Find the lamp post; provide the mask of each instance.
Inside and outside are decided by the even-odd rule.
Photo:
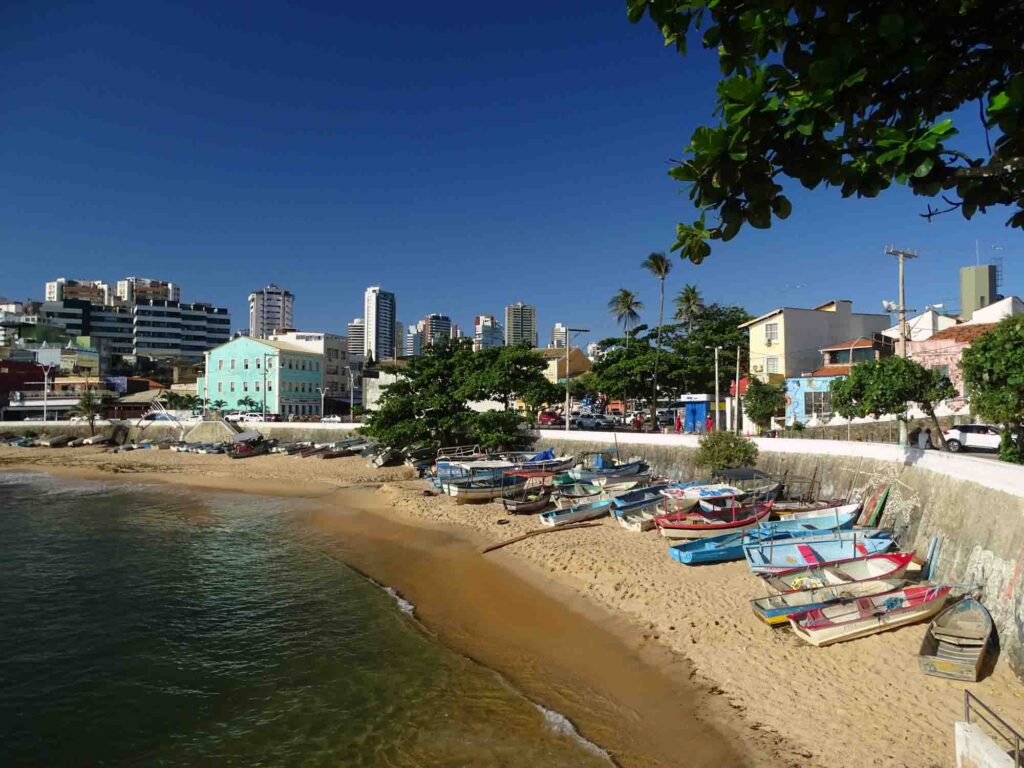
[[[714,349],[715,379],[715,417],[714,421],[715,425],[715,431],[719,431],[720,426],[719,421],[720,416],[719,401],[720,392],[719,375],[719,353],[722,347],[718,346],[705,346],[705,349]]]
[[[577,333],[589,332],[590,329],[566,327],[565,332],[565,386],[566,390],[565,399],[565,431],[570,431],[570,394],[569,385],[570,381],[569,358],[569,354],[573,335]]]
[[[50,373],[53,366],[49,365],[42,366],[44,373],[43,412],[43,421],[46,422],[48,413],[48,396]]]
[[[350,423],[354,423],[354,377],[353,370],[351,365],[346,365],[346,369],[348,373],[349,383],[349,404],[350,408],[349,419]]]
[[[263,381],[262,392],[262,416],[261,420],[265,422],[267,413],[267,377],[268,359],[272,358],[271,353],[262,353],[263,362],[262,369],[262,377]]]
[[[325,396],[330,390],[330,386],[318,386],[317,389],[320,394],[321,402],[320,416],[322,421],[325,414]]]

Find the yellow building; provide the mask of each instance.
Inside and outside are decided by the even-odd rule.
[[[852,313],[852,302],[845,300],[834,300],[810,309],[787,307],[780,307],[738,326],[748,330],[749,338],[748,351],[751,374],[765,382],[780,383],[786,378],[807,375],[819,367],[821,350],[830,345],[861,337],[868,338],[889,328],[890,320],[888,314]]]
[[[562,348],[547,348],[533,350],[545,358],[548,364],[545,373],[545,377],[554,384],[564,382],[566,369],[566,350]],[[574,347],[569,349],[568,358],[569,377],[575,378],[592,370],[592,363],[579,348]]]

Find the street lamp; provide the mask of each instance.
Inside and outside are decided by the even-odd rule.
[[[715,410],[715,431],[718,432],[720,427],[719,422],[720,415],[719,402],[719,353],[722,348],[721,346],[705,346],[705,349],[713,349],[715,354],[715,402],[714,406]]]
[[[350,408],[349,419],[350,423],[354,423],[354,377],[353,370],[351,365],[346,365],[346,369],[348,373],[349,385],[349,402]]]
[[[325,414],[325,396],[330,390],[330,386],[318,386],[317,389],[320,394],[321,402],[320,416],[322,421]]]
[[[47,365],[46,366],[42,366],[44,373],[43,412],[43,421],[47,422],[48,395],[50,375],[53,365]]]
[[[582,328],[575,328],[567,327],[565,330],[565,384],[566,391],[565,398],[565,430],[570,431],[570,396],[569,385],[570,381],[569,358],[569,353],[571,346],[572,336],[577,333],[589,332],[590,329]]]

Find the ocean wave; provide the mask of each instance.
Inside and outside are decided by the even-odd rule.
[[[530,702],[541,712],[548,727],[557,733],[564,735],[572,739],[582,746],[585,750],[605,760],[614,766],[614,762],[608,753],[596,744],[583,737],[568,718],[557,712],[534,702]]]
[[[410,616],[414,616],[415,607],[411,602],[403,598],[393,587],[383,586],[384,591],[392,597],[396,602],[400,610],[404,613]]]

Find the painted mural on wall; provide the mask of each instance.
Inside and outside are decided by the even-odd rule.
[[[794,377],[786,379],[786,407],[785,424],[791,424],[797,422],[806,423],[814,419],[818,421],[828,421],[832,414],[829,394],[830,382],[840,376],[829,376],[809,377]]]

